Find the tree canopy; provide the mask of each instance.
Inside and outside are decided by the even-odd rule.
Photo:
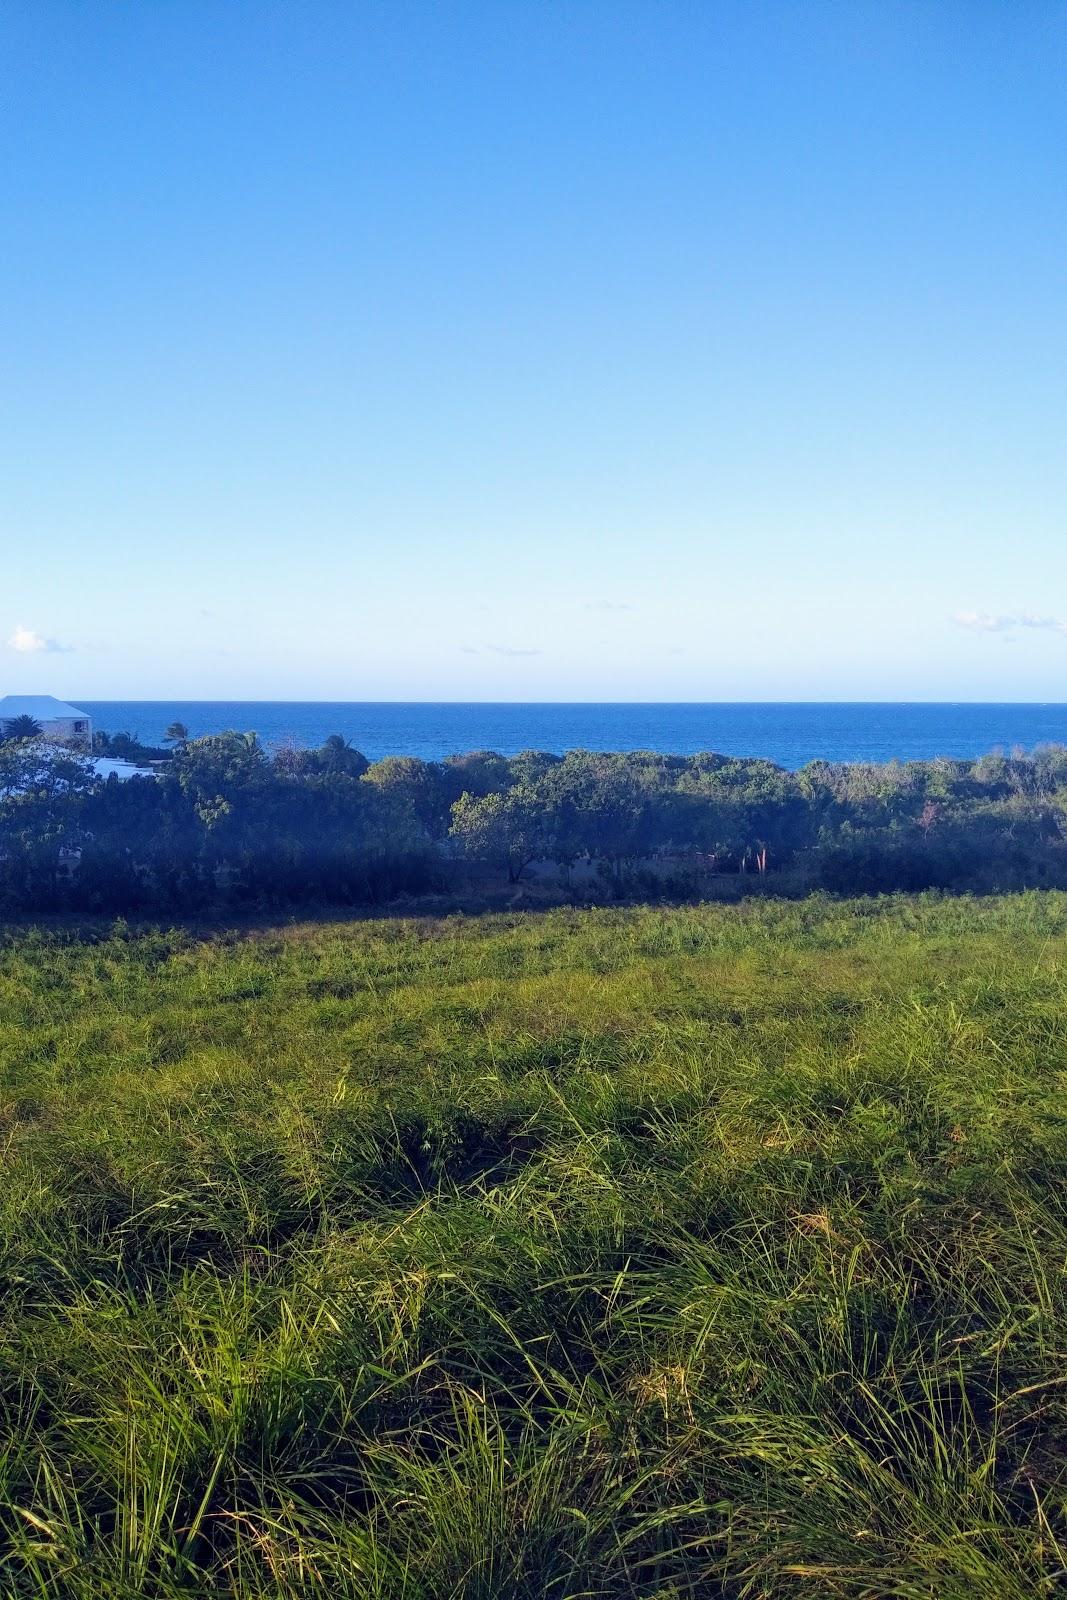
[[[1067,750],[1057,747],[964,761],[833,764],[819,761],[792,773],[769,762],[705,753],[687,758],[653,752],[471,753],[434,763],[399,754],[371,762],[337,733],[316,750],[266,749],[253,732],[179,738],[171,728],[172,748],[146,778],[102,781],[83,758],[32,738],[8,738],[0,747],[0,907],[191,908],[234,897],[269,903],[313,899],[357,900],[456,887],[474,869],[516,884],[536,869],[541,882],[597,884],[603,894],[708,893],[712,883],[793,893],[813,888],[852,893],[935,887],[983,889],[1067,882]],[[117,754],[133,735],[99,735],[98,746]]]

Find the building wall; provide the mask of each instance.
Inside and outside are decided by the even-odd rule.
[[[86,717],[77,721],[73,719],[59,719],[43,721],[41,725],[45,736],[88,750],[92,749],[92,720]]]

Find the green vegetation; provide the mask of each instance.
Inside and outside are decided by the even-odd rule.
[[[21,714],[15,717],[6,719],[0,731],[0,742],[25,740],[39,738],[42,733],[42,727],[33,717],[25,714]]]
[[[816,761],[794,774],[765,761],[720,756],[525,752],[512,758],[481,751],[435,763],[397,755],[371,763],[337,734],[317,750],[265,750],[251,732],[190,739],[180,723],[166,732],[170,749],[150,750],[124,734],[98,736],[98,750],[135,759],[159,757],[156,776],[103,782],[80,757],[25,738],[0,744],[0,910],[183,913],[234,903],[271,907],[304,903],[387,903],[400,895],[435,892],[484,906],[534,878],[541,899],[583,901],[732,898],[758,890],[793,896],[817,889],[843,894],[943,889],[984,892],[1067,886],[1067,748],[970,760],[839,766]]]
[[[1064,1264],[1067,1257],[1067,897],[1053,893],[1000,898],[771,902],[679,909],[562,909],[540,916],[321,924],[214,935],[194,931],[12,932],[0,952],[0,1129],[5,1167],[0,1228],[0,1592],[42,1600],[229,1595],[247,1600],[630,1600],[688,1596],[766,1599],[1026,1600],[1062,1592],[1067,1567]]]
[[[165,746],[151,746],[146,744],[135,734],[125,731],[111,734],[98,730],[93,736],[93,751],[96,755],[128,761],[137,764],[144,764],[168,759],[172,751]],[[172,737],[174,729],[180,728],[182,724],[172,724],[165,737],[167,744],[180,742],[176,737]]]

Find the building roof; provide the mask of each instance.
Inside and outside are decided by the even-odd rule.
[[[22,716],[28,716],[40,723],[57,720],[90,720],[86,712],[48,695],[30,696],[8,695],[0,698],[0,723]]]
[[[89,758],[83,764],[84,768],[91,771],[96,780],[106,781],[113,776],[121,782],[136,778],[156,780],[158,775],[153,769],[140,767],[125,761],[107,758]],[[24,792],[35,781],[32,771],[29,777],[23,772],[21,785],[13,774],[5,785],[0,786],[0,798]],[[0,860],[4,859],[3,847],[0,843]]]
[[[126,761],[113,758],[93,758],[92,763],[96,776],[105,779],[112,775],[122,781],[137,777],[154,779],[157,775],[155,771]]]

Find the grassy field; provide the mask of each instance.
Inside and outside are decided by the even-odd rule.
[[[498,1600],[705,1596],[1028,1600],[1067,1592],[1067,1322],[1067,896],[779,904],[307,925],[230,935],[119,929],[93,936],[10,930],[0,950],[0,1594],[22,1597],[333,1597]]]

